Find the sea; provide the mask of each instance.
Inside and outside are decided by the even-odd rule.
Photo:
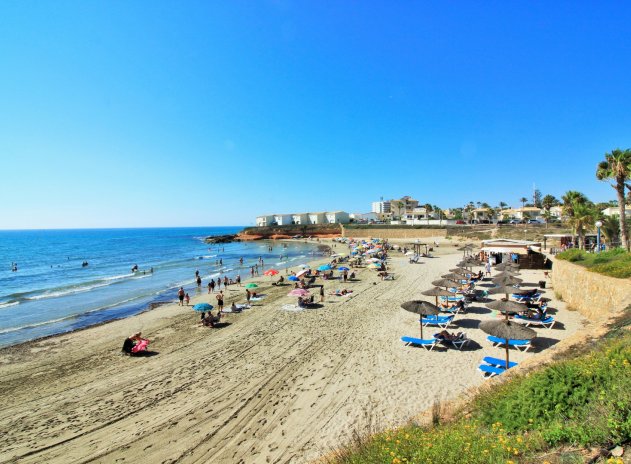
[[[177,299],[177,291],[181,285],[192,297],[198,294],[194,273],[198,270],[202,280],[202,292],[211,278],[235,278],[239,273],[244,280],[250,277],[250,268],[262,259],[266,269],[275,268],[281,270],[324,255],[318,243],[301,240],[286,242],[261,241],[208,244],[204,242],[205,237],[237,233],[243,227],[163,228],[0,231],[0,348],[117,319],[128,317]]]

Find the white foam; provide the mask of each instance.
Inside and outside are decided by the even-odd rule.
[[[14,306],[19,305],[20,302],[18,301],[13,301],[15,302],[4,303],[0,304],[0,309],[2,309]]]

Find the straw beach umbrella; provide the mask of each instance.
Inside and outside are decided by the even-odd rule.
[[[468,270],[461,268],[452,268],[454,269],[449,269],[450,272],[464,276],[468,275],[470,273]]]
[[[437,287],[444,287],[447,289],[451,287],[457,287],[459,284],[455,281],[448,279],[438,279],[440,280],[433,281],[432,284],[433,285]]]
[[[506,262],[508,263],[501,263],[495,266],[495,269],[498,270],[507,270],[505,269],[519,270],[519,265],[515,263],[510,263]]]
[[[513,276],[505,276],[503,277],[496,277],[492,279],[493,283],[494,283],[501,286],[508,285],[515,285],[521,283],[523,280]]]
[[[490,309],[499,311],[505,314],[507,321],[509,313],[519,313],[528,308],[524,305],[513,301],[507,300],[497,300],[485,305]]]
[[[422,292],[421,293],[426,296],[435,296],[436,300],[436,306],[438,306],[438,297],[441,296],[452,296],[453,294],[454,293],[448,291],[448,290],[436,287],[434,287],[430,289]]]
[[[436,306],[426,301],[420,300],[413,300],[401,304],[401,307],[407,311],[420,315],[419,321],[420,325],[420,338],[423,339],[423,332],[422,317],[428,315],[436,315],[440,313],[440,309]]]
[[[467,280],[466,276],[461,275],[461,274],[454,273],[450,273],[441,276],[442,278],[452,280],[457,281],[457,282],[461,280]]]
[[[519,271],[505,270],[500,272],[493,277],[493,279],[505,277],[515,277],[519,275]]]
[[[509,294],[513,293],[516,289],[516,288],[510,285],[498,285],[500,286],[490,288],[486,291],[490,294],[505,294],[507,301],[509,298]]]
[[[491,321],[484,321],[480,323],[479,328],[488,334],[495,337],[502,338],[505,340],[506,357],[506,367],[508,370],[509,362],[509,348],[508,339],[531,340],[536,337],[536,333],[534,330],[519,324],[504,320],[493,320]]]

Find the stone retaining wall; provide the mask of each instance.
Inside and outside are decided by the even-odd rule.
[[[552,258],[554,263],[551,275],[553,289],[567,304],[571,308],[577,310],[586,317],[593,321],[597,321],[609,316],[614,312],[619,311],[631,304],[631,279],[621,279],[604,276],[590,271],[567,261]]]

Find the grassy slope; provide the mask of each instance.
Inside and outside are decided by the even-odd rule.
[[[588,253],[584,251],[576,249],[571,249],[556,255],[557,259],[566,260],[585,267],[590,270],[607,276],[619,278],[627,278],[631,277],[631,254],[623,249],[619,248],[599,253]]]
[[[631,436],[631,332],[627,329],[631,321],[631,307],[629,307],[605,339],[579,353],[575,349],[565,355],[570,358],[557,361],[552,365],[511,379],[499,385],[493,385],[473,399],[467,412],[460,412],[448,423],[425,427],[413,425],[367,437],[359,437],[347,448],[338,452],[329,462],[340,464],[381,463],[502,463],[517,462],[536,463],[584,462],[580,450],[589,447],[609,447],[630,442]],[[439,422],[439,416],[435,414],[435,422]],[[623,462],[610,459],[606,462]]]

